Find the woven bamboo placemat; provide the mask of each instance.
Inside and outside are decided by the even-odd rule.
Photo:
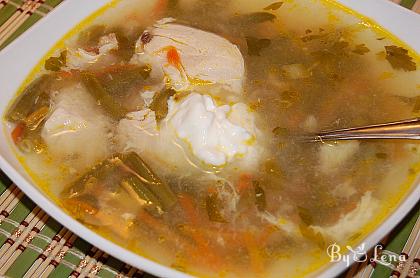
[[[110,256],[72,233],[50,217],[38,207],[13,184],[0,169],[0,277],[10,277],[14,278],[23,277],[101,277],[105,278],[116,277],[153,277]],[[384,239],[380,243],[383,248],[382,253],[386,255],[403,254],[408,259],[404,262],[397,262],[393,264],[388,264],[385,257],[381,257],[384,261],[374,259],[373,249],[369,252],[365,262],[357,263],[346,273],[341,277],[373,277],[377,278],[388,277],[420,277],[420,202],[399,225]],[[64,0],[0,0],[0,50],[60,4]],[[390,0],[420,14],[420,0]]]

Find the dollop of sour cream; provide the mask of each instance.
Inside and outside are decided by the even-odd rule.
[[[211,96],[192,93],[180,101],[175,101],[172,97],[168,102],[169,109],[166,124],[174,128],[177,136],[189,144],[194,155],[203,162],[209,165],[218,166],[222,166],[229,162],[236,157],[246,154],[250,145],[253,135],[243,127],[235,124],[229,119],[229,115],[232,110],[230,105],[217,106]]]

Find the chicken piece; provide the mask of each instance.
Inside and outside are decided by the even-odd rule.
[[[67,59],[67,67],[70,69],[84,69],[97,62],[99,59],[108,54],[113,50],[118,49],[118,41],[116,35],[113,33],[100,37],[97,49],[89,51],[81,48],[75,49],[77,50],[71,49],[68,50]]]
[[[180,169],[189,169],[194,164],[197,169],[208,170],[216,166],[220,167],[229,164],[255,170],[261,154],[262,149],[257,146],[255,138],[257,131],[254,122],[254,116],[245,104],[236,104],[232,106],[227,105],[217,106],[210,96],[193,93],[176,102],[173,97],[168,100],[169,109],[167,117],[158,125],[155,118],[155,114],[150,108],[128,114],[125,119],[121,120],[117,128],[118,138],[121,150],[132,150],[146,156],[153,156],[154,160],[162,162]]]
[[[361,199],[356,208],[347,214],[342,216],[334,225],[324,227],[318,226],[310,226],[313,230],[320,233],[324,236],[340,242],[344,241],[358,231],[365,225],[371,221],[374,214],[379,207],[379,201],[372,196],[372,192],[369,191],[364,194]]]
[[[320,156],[320,169],[322,173],[327,174],[333,174],[349,159],[359,150],[360,143],[357,141],[350,141],[348,142],[342,142],[335,144],[322,144],[320,147],[319,158]]]
[[[138,152],[141,153],[151,146],[156,139],[152,137],[157,137],[159,134],[155,117],[155,112],[149,109],[144,109],[144,110],[128,113],[125,118],[121,120],[118,126],[119,141],[121,142],[122,149],[127,150],[134,149]]]
[[[152,166],[156,165],[169,171],[174,167],[187,169],[190,165],[186,159],[183,150],[173,142],[176,138],[175,134],[169,129],[163,128],[159,128],[157,124],[155,112],[147,108],[140,111],[132,112],[126,115],[126,117],[120,121],[117,127],[117,138],[119,150],[120,152],[134,151],[144,157],[148,157],[153,158],[148,161]],[[163,164],[167,167],[162,167]]]
[[[190,90],[201,85],[208,85],[212,84],[221,85],[224,89],[238,94],[242,92],[243,83],[245,72],[244,60],[238,47],[218,35],[182,25],[172,23],[170,19],[165,19],[158,22],[141,36],[136,45],[136,54],[132,61],[138,61],[155,59],[162,68],[165,74],[167,81],[177,90]]]
[[[106,158],[110,153],[108,148],[111,126],[110,120],[103,114],[97,106],[94,99],[87,93],[85,88],[80,83],[66,88],[54,93],[52,100],[52,113],[46,121],[41,133],[43,139],[47,145],[49,152],[65,161],[72,160],[75,167],[80,170]]]

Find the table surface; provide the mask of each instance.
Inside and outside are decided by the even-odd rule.
[[[0,169],[0,276],[13,277],[86,277],[153,277],[110,256],[72,233],[49,216],[38,207],[13,184]],[[420,277],[419,263],[413,264],[414,259],[420,257],[420,202],[395,229],[385,238],[380,242],[388,255],[405,253],[410,254],[408,262],[390,266],[380,261],[369,263],[373,250],[369,251],[367,260],[353,265],[342,277],[398,277],[399,273],[404,277],[411,272],[412,276]],[[59,5],[64,0],[0,0],[0,50]],[[390,0],[420,14],[420,0]]]

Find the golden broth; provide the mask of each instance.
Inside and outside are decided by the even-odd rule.
[[[64,48],[88,47],[95,31],[105,35],[113,32],[120,34],[119,43],[126,42],[117,51],[87,69],[99,76],[104,69],[126,64],[135,51],[133,46],[143,31],[161,18],[174,17],[178,23],[217,34],[238,46],[245,60],[246,76],[243,94],[236,100],[246,104],[255,114],[255,122],[259,132],[252,144],[260,146],[255,165],[251,168],[241,165],[241,157],[221,169],[201,171],[187,163],[188,155],[179,157],[178,163],[164,163],[164,157],[177,149],[172,145],[167,153],[154,154],[155,150],[139,152],[141,157],[173,192],[177,200],[170,210],[158,215],[149,213],[128,194],[117,191],[115,199],[103,198],[100,209],[105,216],[97,217],[98,212],[89,213],[92,202],[86,201],[81,213],[80,200],[69,202],[68,188],[97,163],[121,150],[114,134],[118,121],[106,115],[97,119],[108,123],[103,128],[111,133],[106,150],[96,155],[94,161],[83,160],[84,152],[71,156],[56,155],[41,143],[39,154],[28,152],[19,153],[22,162],[40,186],[68,212],[97,232],[127,248],[163,264],[200,276],[303,276],[319,269],[328,262],[326,247],[335,242],[344,246],[358,243],[391,213],[410,188],[418,171],[420,145],[414,142],[396,141],[375,141],[332,144],[309,144],[293,140],[299,135],[310,132],[393,121],[418,116],[420,88],[419,59],[412,51],[405,53],[402,44],[370,22],[326,1],[286,1],[274,4],[270,1],[219,0],[215,1],[174,0],[164,1],[127,1],[121,0],[80,26],[51,52],[56,58]],[[60,68],[59,77],[55,77],[51,91],[60,91],[81,80],[77,72],[69,77]],[[212,93],[218,88],[205,87],[196,89],[201,93],[212,95],[221,105],[230,101],[229,96]],[[134,98],[123,105],[130,111],[136,111]],[[97,187],[91,190],[102,196],[112,190]],[[103,108],[92,106],[93,113],[101,114]],[[35,75],[48,71],[37,68]],[[97,26],[103,26],[99,32]]]

